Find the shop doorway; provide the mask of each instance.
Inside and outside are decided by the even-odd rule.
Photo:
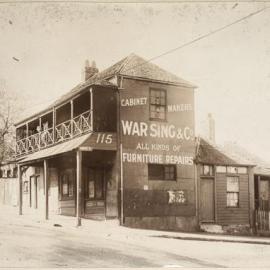
[[[215,218],[215,214],[214,191],[214,179],[209,178],[205,179],[201,179],[200,190],[200,220],[203,222],[214,222]]]
[[[106,216],[106,169],[103,167],[97,167],[93,168],[88,168],[87,171],[84,184],[85,186],[85,191],[84,212],[84,217],[87,218],[100,220],[104,220]]]

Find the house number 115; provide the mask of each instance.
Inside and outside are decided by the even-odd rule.
[[[96,140],[96,143],[100,143],[111,144],[112,142],[112,134],[107,134],[101,133],[101,134],[99,133]]]

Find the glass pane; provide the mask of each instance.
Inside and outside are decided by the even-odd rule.
[[[237,174],[237,167],[232,167],[230,165],[227,169],[229,174],[230,173]]]
[[[230,192],[239,192],[239,181],[238,177],[227,177],[227,191]]]
[[[69,197],[72,197],[74,193],[74,187],[73,180],[71,176],[69,176]]]
[[[151,96],[150,101],[151,104],[155,104],[155,97]]]
[[[211,166],[205,165],[203,167],[203,174],[206,175],[210,175],[210,167]]]
[[[148,173],[149,179],[154,180],[162,180],[164,177],[164,170],[163,165],[153,164],[149,164],[148,167]]]
[[[247,168],[245,167],[238,167],[238,173],[241,174],[247,174]]]
[[[68,184],[67,183],[63,183],[62,191],[63,189],[63,195],[68,195]]]
[[[88,183],[88,192],[89,198],[94,198],[95,196],[95,188],[94,181],[90,180]]]
[[[216,168],[216,172],[219,173],[226,173],[226,166],[217,166]]]
[[[24,192],[27,193],[28,193],[29,189],[29,183],[30,182],[26,181],[24,183]]]
[[[163,99],[164,98],[165,101],[165,91],[160,91],[160,95]]]
[[[227,206],[230,207],[238,207],[239,205],[239,193],[227,193]]]
[[[156,105],[151,105],[150,108],[151,113],[152,112],[156,112]]]
[[[166,101],[165,103],[165,98],[161,98],[160,101],[160,105],[161,105],[165,106],[166,104],[165,105]]]

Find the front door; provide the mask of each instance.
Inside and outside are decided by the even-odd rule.
[[[87,173],[85,181],[85,201],[84,216],[87,218],[97,219],[100,220],[105,219],[105,196],[106,192],[105,173],[105,169],[102,167],[98,167],[94,168],[89,168],[87,169]]]
[[[263,210],[269,211],[269,200],[270,188],[269,181],[267,180],[260,180],[260,209]]]
[[[214,205],[214,179],[201,179],[200,192],[200,220],[203,222],[213,222],[215,218],[214,210],[215,212]]]

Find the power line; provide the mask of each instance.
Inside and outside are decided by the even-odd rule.
[[[137,68],[137,67],[145,65],[145,64],[155,60],[169,54],[186,47],[195,43],[210,36],[222,31],[234,25],[250,18],[261,13],[267,9],[269,9],[270,7],[268,6],[261,9],[251,13],[226,25],[218,28],[214,30],[200,36],[194,39],[179,46],[164,52],[164,53],[161,54],[151,58],[147,60],[143,63],[136,65],[133,66],[126,70],[127,71]],[[32,104],[32,106],[35,106],[47,103],[48,101],[44,102],[43,102],[36,104]],[[51,99],[54,100],[56,99]]]
[[[233,22],[209,32],[209,33],[202,35],[196,38],[177,47],[169,50],[157,56],[153,57],[149,59],[144,63],[137,65],[134,66],[129,69],[125,70],[127,71],[143,65],[147,63],[152,61],[169,54],[174,52],[178,50],[188,46],[196,42],[215,34],[224,30],[232,26],[245,20],[262,12],[270,7],[268,6],[269,7],[265,7],[257,11],[251,13],[241,18],[236,20]]]

